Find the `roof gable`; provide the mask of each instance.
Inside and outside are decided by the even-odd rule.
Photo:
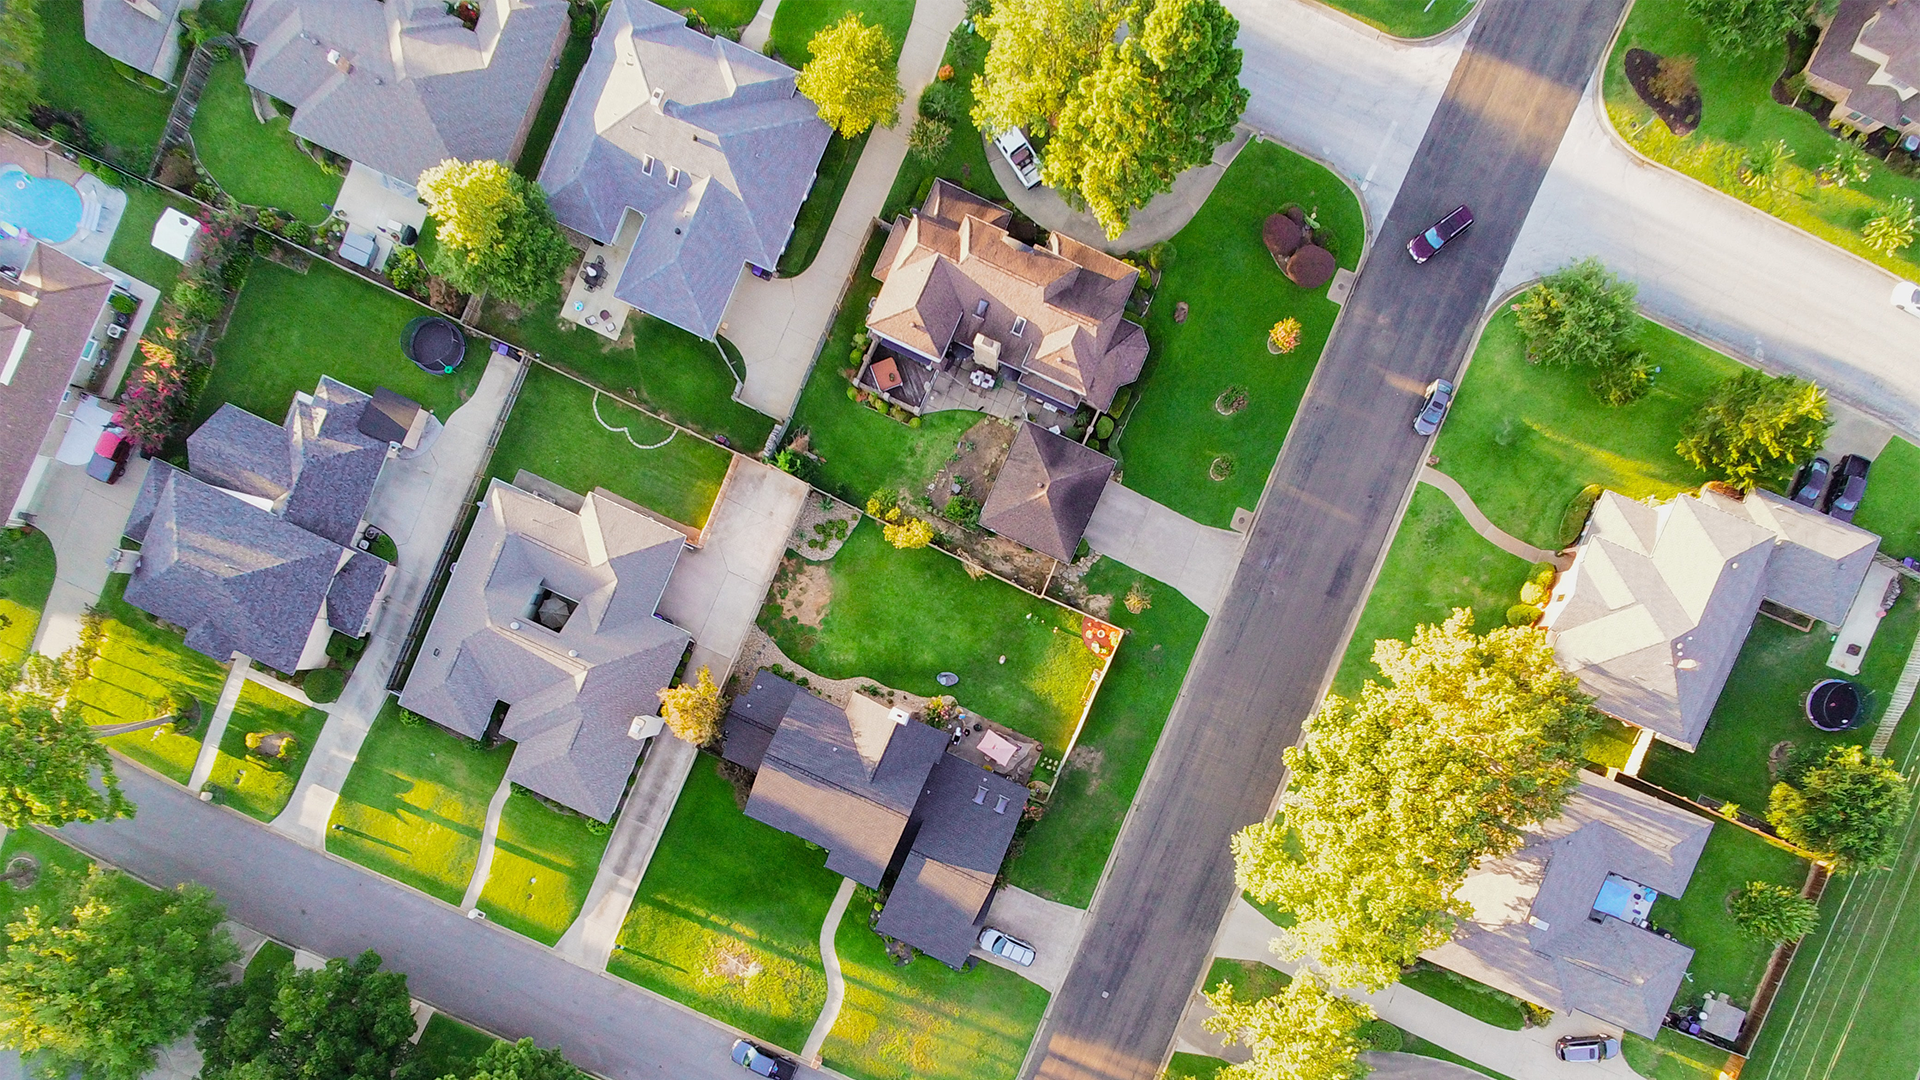
[[[983,527],[1061,561],[1070,562],[1116,464],[1113,459],[1029,422],[1021,425],[979,516]]]

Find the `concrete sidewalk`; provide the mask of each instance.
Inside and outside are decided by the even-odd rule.
[[[1242,533],[1202,525],[1112,480],[1108,483],[1084,534],[1090,548],[1176,589],[1210,616],[1218,610],[1240,560],[1245,537]]]
[[[1557,553],[1528,544],[1498,528],[1479,510],[1463,487],[1454,479],[1429,466],[1422,466],[1418,476],[1419,482],[1433,487],[1444,493],[1467,520],[1476,533],[1502,550],[1530,562],[1561,562]]]
[[[739,41],[744,47],[756,51],[762,51],[769,40],[772,22],[781,0],[764,0],[753,18],[743,29]]]
[[[853,895],[857,882],[844,877],[823,921],[819,937],[819,946],[828,987],[824,1005],[801,1051],[801,1058],[816,1068],[820,1065],[821,1050],[835,1023],[844,1000],[845,986],[835,944],[837,931]]]

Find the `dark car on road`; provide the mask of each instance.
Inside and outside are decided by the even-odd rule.
[[[107,484],[116,483],[125,472],[132,445],[120,427],[115,426],[105,429],[96,442],[93,456],[86,468],[87,474],[92,478]]]
[[[1872,460],[1856,454],[1850,454],[1843,457],[1836,468],[1822,507],[1824,512],[1842,521],[1851,522],[1860,506],[1867,484],[1867,475]]]
[[[1474,218],[1469,206],[1462,205],[1436,223],[1429,229],[1411,239],[1407,246],[1412,257],[1416,263],[1425,263],[1444,245],[1462,232],[1473,223]]]
[[[1556,1056],[1561,1060],[1571,1062],[1597,1062],[1617,1056],[1620,1050],[1620,1040],[1609,1036],[1597,1035],[1593,1036],[1566,1036],[1559,1039],[1555,1044]]]
[[[773,1080],[792,1080],[798,1068],[793,1061],[773,1054],[754,1043],[741,1039],[732,1045],[731,1060],[753,1074]]]
[[[1816,457],[1798,472],[1792,491],[1792,502],[1817,509],[1825,494],[1831,477],[1831,464],[1824,458]]]
[[[1436,432],[1446,415],[1455,394],[1455,387],[1449,380],[1439,379],[1428,385],[1421,412],[1416,416],[1413,427],[1418,436],[1431,436]]]

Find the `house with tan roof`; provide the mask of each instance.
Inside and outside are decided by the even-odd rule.
[[[1920,103],[1913,100],[1920,89],[1920,0],[1841,0],[1804,70],[1809,88],[1833,101],[1832,119],[1867,134],[1885,127],[1920,136]]]

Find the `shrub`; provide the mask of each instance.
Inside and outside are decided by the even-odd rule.
[[[1133,388],[1131,384],[1123,387],[1115,393],[1112,403],[1108,411],[1112,416],[1120,416],[1124,414],[1133,394]]]
[[[1819,918],[1817,905],[1790,889],[1775,883],[1751,881],[1733,892],[1728,901],[1729,909],[1735,923],[1744,934],[1773,944],[1797,939],[1816,928]]]
[[[1541,609],[1533,604],[1521,603],[1510,606],[1507,610],[1505,616],[1507,625],[1517,627],[1531,626],[1536,623],[1542,614]]]
[[[273,236],[266,232],[256,232],[252,234],[251,245],[255,253],[263,256],[270,255],[274,249],[275,243]]]
[[[319,705],[337,701],[344,689],[346,681],[344,674],[337,668],[322,668],[310,672],[305,678],[302,688],[308,698]]]
[[[1846,137],[1836,141],[1833,153],[1821,168],[1821,174],[1836,186],[1844,188],[1850,183],[1864,182],[1870,176],[1871,158],[1864,149],[1861,140],[1856,137]]]
[[[910,153],[921,162],[930,165],[934,164],[946,150],[952,138],[952,125],[944,120],[928,116],[920,116],[909,131],[907,140]]]
[[[897,489],[879,488],[870,493],[865,506],[867,514],[886,522],[896,522],[900,519],[899,496]]]
[[[1648,88],[1653,95],[1668,104],[1679,105],[1698,90],[1695,76],[1696,60],[1690,56],[1667,56],[1659,60],[1655,74],[1649,81]]]
[[[1554,563],[1542,561],[1531,565],[1529,573],[1529,580],[1542,586],[1550,588],[1558,576],[1558,571]]]
[[[923,548],[931,543],[935,535],[933,527],[927,522],[918,518],[911,518],[902,524],[888,524],[883,526],[883,537],[897,549],[905,550]]]
[[[1522,586],[1519,596],[1521,603],[1526,605],[1537,606],[1544,604],[1547,598],[1547,590],[1540,583],[1530,580]]]
[[[965,495],[953,495],[947,502],[943,510],[943,516],[948,520],[969,527],[978,521],[981,503]]]
[[[921,116],[950,125],[966,117],[968,110],[966,104],[966,91],[957,81],[943,80],[929,85],[923,92],[917,108]]]
[[[1893,255],[1911,244],[1915,232],[1916,216],[1915,204],[1912,198],[1900,196],[1883,203],[1879,212],[1869,218],[1861,232],[1862,239],[1873,249],[1887,255]]]
[[[225,296],[219,289],[207,282],[191,277],[183,277],[175,283],[171,299],[187,317],[207,323],[217,317],[225,303]]]
[[[408,293],[415,293],[424,287],[429,276],[425,267],[414,248],[398,247],[393,250],[384,272],[390,284],[397,290]]]
[[[1600,372],[1589,386],[1593,393],[1609,406],[1620,407],[1638,400],[1651,388],[1652,368],[1647,362],[1644,353],[1634,350],[1622,354],[1602,366]]]
[[[1577,540],[1586,523],[1594,505],[1605,489],[1599,484],[1589,484],[1574,497],[1563,514],[1556,547],[1564,548]]]
[[[125,314],[134,314],[138,308],[138,299],[123,292],[114,291],[109,298],[109,305],[116,313]]]
[[[1278,352],[1282,354],[1290,353],[1298,347],[1302,329],[1301,323],[1297,318],[1289,317],[1275,323],[1269,333],[1269,345]]]
[[[1111,437],[1114,429],[1114,418],[1110,415],[1102,415],[1094,423],[1094,434],[1097,439],[1105,440]]]
[[[1400,1028],[1385,1020],[1376,1019],[1363,1024],[1358,1033],[1359,1038],[1369,1051],[1379,1053],[1392,1053],[1401,1051],[1405,1041],[1404,1033]]]
[[[294,220],[287,223],[282,233],[283,237],[290,242],[303,247],[311,247],[314,237],[314,231],[311,225],[303,221]]]

